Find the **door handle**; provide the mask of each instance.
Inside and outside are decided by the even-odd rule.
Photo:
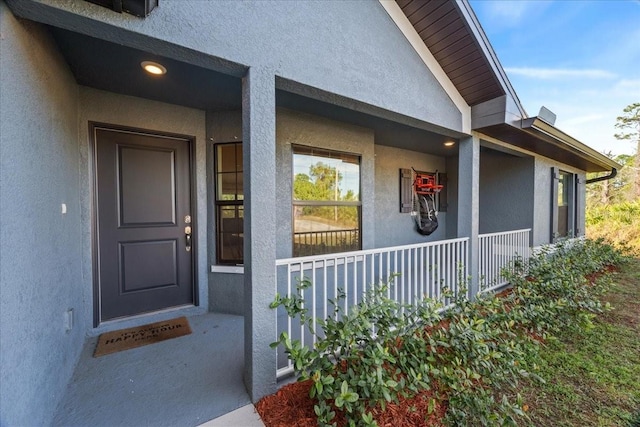
[[[192,231],[190,226],[186,226],[184,232],[185,230],[186,240],[186,251],[189,252],[191,251],[191,237]]]

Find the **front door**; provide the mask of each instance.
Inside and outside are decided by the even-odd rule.
[[[193,257],[194,251],[191,230],[194,225],[191,207],[191,140],[136,131],[118,130],[94,124],[92,131],[94,137],[96,202],[95,213],[97,234],[95,243],[96,293],[96,322],[194,303]]]

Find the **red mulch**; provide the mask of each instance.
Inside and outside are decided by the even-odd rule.
[[[267,427],[287,427],[291,426],[308,427],[313,427],[317,426],[317,418],[314,411],[314,400],[309,397],[309,391],[313,380],[308,380],[303,382],[298,382],[287,385],[283,387],[276,393],[265,397],[256,404],[256,409],[263,421]]]
[[[611,273],[619,270],[619,268],[615,265],[610,265],[606,266],[600,271],[595,272],[590,274],[586,276],[588,283],[593,284],[600,277],[608,273]]]
[[[311,380],[289,384],[283,387],[276,393],[265,397],[256,404],[256,409],[263,421],[267,427],[317,427],[317,419],[313,408],[316,400],[309,397],[309,391],[312,384]],[[411,398],[400,398],[399,403],[388,403],[384,411],[377,407],[372,410],[374,418],[380,427],[406,426],[411,427],[425,427],[430,426],[439,427],[447,409],[446,402],[436,400],[436,404],[432,413],[428,414],[429,401],[433,396],[432,391],[424,391]],[[336,419],[338,426],[346,426],[345,416],[336,410]]]

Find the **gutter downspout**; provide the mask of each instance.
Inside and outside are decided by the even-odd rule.
[[[617,174],[617,170],[616,168],[612,168],[611,173],[607,175],[586,180],[586,184],[589,184],[602,181],[607,180],[614,178]]]

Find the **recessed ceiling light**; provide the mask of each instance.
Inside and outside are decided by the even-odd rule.
[[[455,146],[455,142],[453,141],[446,141],[448,142],[444,142],[444,146],[449,147],[453,146],[454,144]]]
[[[142,61],[141,64],[142,68],[147,72],[154,75],[162,75],[166,74],[167,71],[165,67],[158,63],[150,61]]]

